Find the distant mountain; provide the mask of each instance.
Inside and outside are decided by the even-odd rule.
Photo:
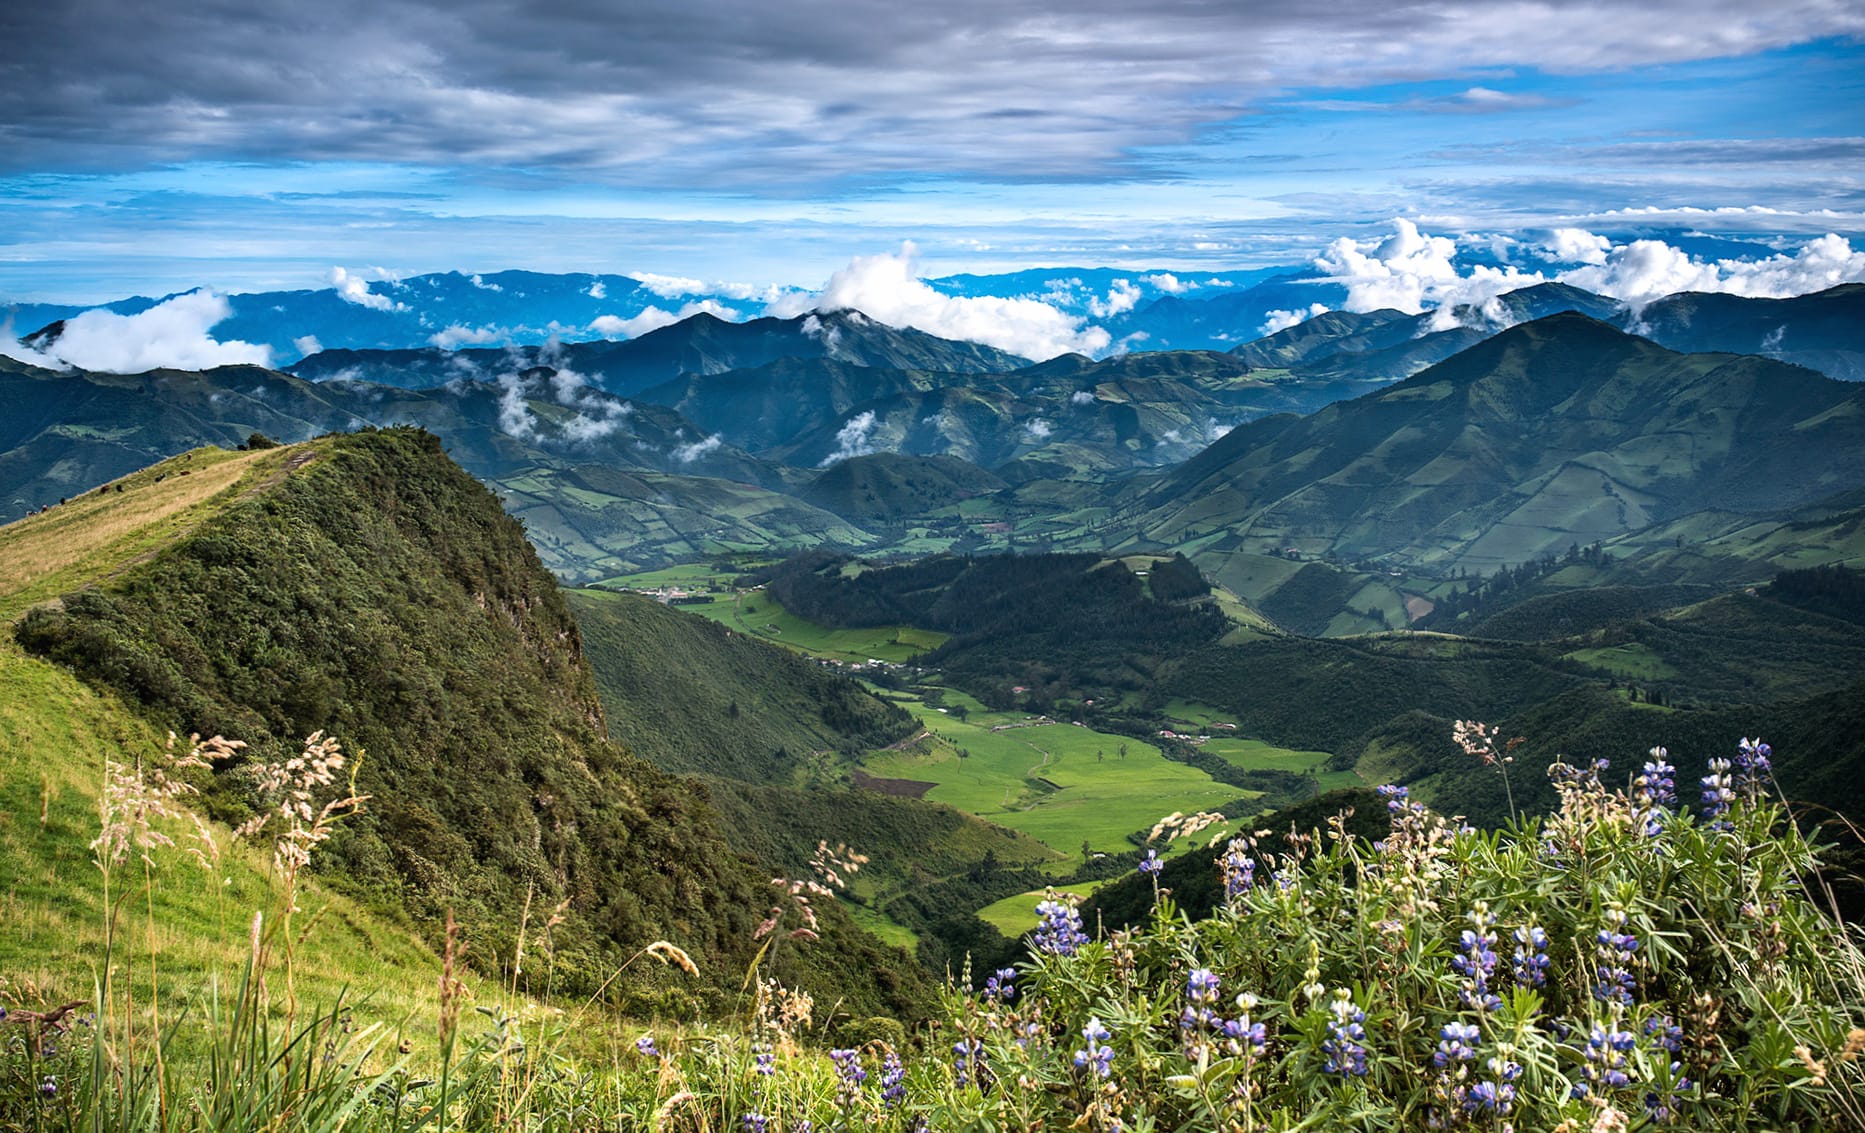
[[[763,366],[782,359],[825,359],[860,366],[966,373],[1002,372],[1028,365],[1028,360],[987,346],[943,339],[911,328],[893,328],[853,311],[786,319],[764,318],[733,324],[704,312],[627,341],[602,341],[502,350],[424,350],[327,352],[306,359],[289,368],[292,373],[315,380],[349,377],[397,386],[426,387],[469,376],[544,365],[577,372],[614,394],[631,395],[689,374],[711,374]]]
[[[1813,368],[1842,380],[1865,381],[1865,284],[1854,283],[1788,299],[1758,299],[1719,294],[1685,293],[1662,298],[1646,306],[1632,323],[1630,329],[1676,350],[1754,353]]]
[[[1288,549],[1351,560],[1383,557],[1400,566],[1484,570],[1645,528],[1708,507],[1759,513],[1789,507],[1865,483],[1865,389],[1752,355],[1678,354],[1571,312],[1512,328],[1389,389],[1330,406],[1306,418],[1276,417],[1241,426],[1188,462],[1136,491],[1131,530],[1146,545],[1258,551]]]
[[[1005,490],[1007,482],[969,462],[943,455],[919,457],[890,453],[876,453],[842,460],[829,467],[796,494],[806,502],[859,523],[885,525],[929,513],[973,497]]]
[[[1278,312],[1302,311],[1317,303],[1338,308],[1348,297],[1345,287],[1318,278],[1309,270],[1277,275],[1248,287],[1231,289],[1205,299],[1168,295],[1138,306],[1131,311],[1099,322],[1130,350],[1195,349],[1223,349],[1261,337],[1266,323]]]

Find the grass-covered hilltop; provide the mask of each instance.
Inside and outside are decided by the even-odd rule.
[[[1635,706],[1539,639],[1404,651],[1398,641],[1329,645],[1288,636],[1178,556],[937,558],[890,569],[821,553],[786,562],[730,560],[567,593],[542,568],[521,527],[421,429],[401,428],[183,454],[0,529],[0,891],[0,1129],[1097,1130],[1865,1128],[1865,961],[1857,932],[1834,913],[1848,888],[1778,791],[1855,811],[1856,753],[1804,733],[1846,719],[1858,587],[1846,572],[1786,574],[1766,592],[1614,621],[1621,664],[1695,666],[1702,707]],[[1726,637],[1752,642],[1785,625],[1806,644],[1754,668],[1766,689],[1719,693]],[[1505,729],[1450,720],[1457,705],[1501,706],[1538,703]],[[1744,737],[1744,712],[1794,737],[1795,751]],[[1646,744],[1644,726],[1686,737],[1688,754]]]

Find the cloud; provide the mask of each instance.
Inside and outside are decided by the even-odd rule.
[[[306,335],[292,339],[292,346],[303,356],[307,356],[321,352],[324,348],[315,335]]]
[[[1555,228],[1541,246],[1555,260],[1562,263],[1600,264],[1604,263],[1611,248],[1611,240],[1580,228]]]
[[[702,457],[722,447],[722,438],[716,434],[692,443],[675,447],[670,454],[681,464],[690,464]]]
[[[1141,295],[1141,291],[1126,279],[1115,279],[1112,283],[1105,299],[1090,298],[1089,311],[1093,317],[1103,319],[1114,317],[1134,309]]]
[[[1267,336],[1300,324],[1331,309],[1325,304],[1315,302],[1306,308],[1290,309],[1277,309],[1266,312],[1267,318],[1258,331],[1260,335]]]
[[[728,321],[735,320],[737,314],[712,299],[685,304],[675,313],[650,305],[636,315],[624,318],[612,315],[599,316],[589,324],[588,329],[606,338],[634,338],[705,312]]]
[[[1804,243],[1797,251],[1754,260],[1701,261],[1659,240],[1639,240],[1612,249],[1602,262],[1562,273],[1561,281],[1621,299],[1637,309],[1660,297],[1682,291],[1718,292],[1753,297],[1781,298],[1823,290],[1843,283],[1865,281],[1865,252],[1854,251],[1848,240],[1834,233]]]
[[[1024,428],[1029,440],[1039,443],[1048,439],[1053,433],[1053,427],[1050,422],[1045,419],[1038,417],[1025,423]]]
[[[632,404],[601,391],[584,375],[564,367],[547,372],[504,370],[491,379],[499,388],[499,430],[517,439],[533,443],[555,441],[579,446],[607,437],[621,428],[634,411]],[[574,412],[567,418],[553,419],[548,425],[542,424],[528,403],[540,398]],[[481,371],[463,358],[456,362],[467,377],[478,377]],[[518,352],[509,352],[511,362],[522,365],[526,359]]]
[[[961,297],[941,295],[918,276],[914,246],[909,242],[897,253],[857,257],[834,273],[818,293],[784,295],[768,305],[765,312],[781,317],[854,310],[893,327],[910,327],[949,339],[980,343],[1039,361],[1070,352],[1097,354],[1111,345],[1108,332],[1033,298]]]
[[[599,300],[606,298],[606,284],[599,279],[594,281],[585,293],[590,297]]]
[[[1085,406],[1096,402],[1096,396],[1092,391],[1084,390],[1078,390],[1070,395],[1070,405]]]
[[[511,341],[512,335],[510,329],[500,326],[488,325],[477,328],[471,328],[458,324],[453,324],[427,338],[430,344],[445,350],[452,350],[465,345],[481,346],[507,343]]]
[[[476,273],[469,277],[469,281],[475,287],[484,290],[496,292],[502,292],[504,288],[500,285],[485,282],[480,274]]]
[[[1181,279],[1170,273],[1158,273],[1140,277],[1140,282],[1147,284],[1162,292],[1175,295],[1199,288],[1200,284],[1195,281]]]
[[[740,301],[772,302],[788,289],[769,285],[756,285],[724,281],[707,281],[695,278],[664,275],[648,272],[631,272],[628,276],[640,284],[643,289],[662,298],[672,299],[690,295],[705,295]]]
[[[844,460],[873,453],[872,435],[876,427],[876,414],[872,411],[864,411],[848,421],[839,429],[836,437],[838,448],[819,463],[818,467],[825,468]]]
[[[134,315],[122,315],[102,309],[84,311],[65,320],[62,334],[37,350],[20,344],[9,335],[0,335],[0,353],[31,364],[55,368],[73,367],[92,371],[131,374],[162,368],[201,370],[218,366],[244,364],[270,366],[270,347],[236,340],[221,343],[209,334],[210,329],[233,313],[227,298],[203,288],[171,298]]]
[[[370,290],[369,281],[341,266],[333,266],[329,271],[328,280],[340,298],[349,303],[378,311],[403,311],[408,309],[385,295],[374,293]],[[383,269],[372,269],[380,274]]]
[[[1480,305],[1500,294],[1545,280],[1539,273],[1525,273],[1512,266],[1498,268],[1480,264],[1462,273],[1456,264],[1457,246],[1450,238],[1425,234],[1410,219],[1394,218],[1394,234],[1377,244],[1344,238],[1334,240],[1314,262],[1316,269],[1349,292],[1343,309],[1359,313],[1391,308],[1413,315],[1435,307],[1446,315],[1446,326],[1453,307],[1460,304]]]

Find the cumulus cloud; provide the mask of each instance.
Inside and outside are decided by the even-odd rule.
[[[642,288],[662,298],[675,299],[690,295],[706,295],[741,301],[773,302],[789,289],[771,285],[755,285],[726,281],[707,281],[689,277],[663,275],[650,272],[631,272],[628,276],[640,284]]]
[[[848,421],[839,429],[836,437],[838,448],[819,463],[818,467],[825,468],[846,459],[870,454],[876,451],[871,439],[877,423],[874,411],[864,411]]]
[[[1141,295],[1140,290],[1127,279],[1117,279],[1112,282],[1106,298],[1091,298],[1089,302],[1089,312],[1093,317],[1102,319],[1114,317],[1134,309]]]
[[[1094,403],[1096,399],[1095,395],[1092,391],[1084,390],[1078,390],[1071,394],[1070,403],[1076,406],[1084,406]]]
[[[511,340],[511,332],[505,327],[490,325],[472,328],[459,324],[453,324],[427,338],[430,344],[442,349],[451,350],[467,345],[480,346],[506,343]]]
[[[19,343],[9,335],[0,335],[0,352],[22,361],[50,368],[74,367],[92,371],[119,373],[140,373],[159,368],[198,370],[233,364],[270,365],[270,347],[237,340],[222,342],[212,338],[209,330],[232,314],[227,298],[204,288],[170,298],[138,314],[124,315],[100,309],[86,311],[65,320],[61,335],[35,349]]]
[[[599,279],[594,281],[585,293],[590,297],[599,300],[606,298],[607,293],[605,283]]]
[[[502,292],[503,288],[501,285],[485,282],[480,274],[476,273],[469,277],[469,279],[473,286],[479,289],[496,292]]]
[[[1053,425],[1046,419],[1038,417],[1025,423],[1024,430],[1031,441],[1039,443],[1049,438],[1053,433]]]
[[[1271,310],[1266,312],[1267,318],[1260,328],[1259,333],[1265,337],[1297,325],[1330,310],[1326,304],[1314,303],[1305,308]]]
[[[370,291],[370,280],[341,266],[333,266],[328,275],[328,280],[340,298],[349,303],[370,309],[387,312],[408,309],[387,296]],[[389,275],[382,268],[370,269],[379,276]]]
[[[1414,315],[1434,307],[1444,313],[1447,323],[1453,306],[1460,304],[1480,305],[1502,293],[1545,281],[1539,273],[1525,273],[1512,266],[1498,268],[1479,264],[1462,273],[1456,264],[1457,246],[1450,238],[1425,234],[1409,219],[1395,218],[1393,235],[1378,243],[1360,242],[1344,237],[1333,241],[1313,263],[1330,281],[1344,286],[1349,294],[1344,306],[1348,311],[1365,312],[1390,308]]]
[[[306,335],[292,339],[292,346],[303,356],[307,356],[321,352],[323,347],[315,335]]]
[[[1540,246],[1553,258],[1560,263],[1600,264],[1605,262],[1608,253],[1611,249],[1611,240],[1579,228],[1556,228]]]
[[[599,316],[589,324],[588,329],[606,338],[634,338],[702,313],[707,313],[726,320],[735,319],[735,313],[714,300],[709,299],[683,305],[676,313],[651,305],[636,315],[624,318],[612,315]]]
[[[683,464],[690,464],[704,456],[722,447],[722,438],[716,434],[688,444],[676,446],[671,453],[675,460]]]
[[[577,446],[607,437],[619,429],[634,412],[632,404],[598,390],[587,376],[567,368],[521,372],[507,369],[492,378],[499,388],[499,429],[516,439],[533,442],[556,440]],[[558,406],[573,411],[569,418],[553,419],[547,428],[529,405],[533,399],[545,399]],[[514,354],[513,362],[522,361]]]
[[[1070,352],[1097,354],[1110,346],[1109,333],[1034,298],[960,297],[941,295],[918,276],[914,246],[907,242],[899,252],[857,257],[833,275],[818,293],[783,295],[768,304],[765,313],[781,317],[855,310],[890,326],[915,328],[944,338],[981,343],[1040,361]]]
[[[1756,260],[1700,261],[1659,240],[1639,240],[1614,248],[1598,263],[1561,274],[1562,281],[1619,299],[1637,308],[1663,296],[1682,291],[1720,292],[1751,297],[1787,297],[1830,288],[1843,283],[1865,281],[1865,253],[1854,251],[1847,239],[1836,234],[1828,234],[1803,244],[1798,250]]]
[[[1170,273],[1157,273],[1141,277],[1141,282],[1149,285],[1162,292],[1175,295],[1199,288],[1200,284],[1191,280],[1182,280]]]

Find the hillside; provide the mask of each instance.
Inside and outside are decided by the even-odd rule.
[[[238,819],[251,805],[241,766],[287,751],[318,728],[338,736],[359,759],[358,785],[373,801],[321,850],[327,877],[363,901],[398,910],[432,932],[451,908],[473,936],[476,962],[494,973],[509,959],[523,906],[562,907],[567,920],[556,928],[556,980],[563,991],[593,990],[623,958],[656,939],[674,940],[701,962],[703,988],[736,988],[757,945],[751,934],[768,907],[768,873],[731,847],[694,789],[610,743],[576,624],[559,590],[494,497],[444,457],[436,437],[412,429],[336,436],[302,446],[250,455],[277,470],[111,573],[64,576],[84,586],[28,610],[13,632],[27,652],[70,666],[92,685],[122,698],[159,726],[239,737],[251,743],[244,759],[217,774],[204,797],[212,813]],[[918,989],[909,976],[877,986],[868,974],[882,956],[876,946],[831,909],[817,946],[779,950],[778,968],[870,1012],[914,1011]],[[678,977],[637,968],[628,985],[637,991]],[[91,507],[115,505],[115,491],[84,500]]]
[[[604,710],[609,735],[643,759],[677,773],[703,773],[755,783],[799,784],[842,771],[837,756],[855,755],[902,740],[918,729],[911,717],[898,707],[871,696],[850,679],[795,654],[638,595],[582,590],[567,593]]]
[[[1183,546],[1197,540],[1204,551],[1300,549],[1305,555],[1374,558],[1436,571],[1485,570],[1639,530],[1708,507],[1756,513],[1795,506],[1865,482],[1865,395],[1859,387],[1755,356],[1679,355],[1578,314],[1561,314],[1513,328],[1384,391],[1328,407],[1304,419],[1274,418],[1245,425],[1137,493],[1130,527],[1137,545]]]

